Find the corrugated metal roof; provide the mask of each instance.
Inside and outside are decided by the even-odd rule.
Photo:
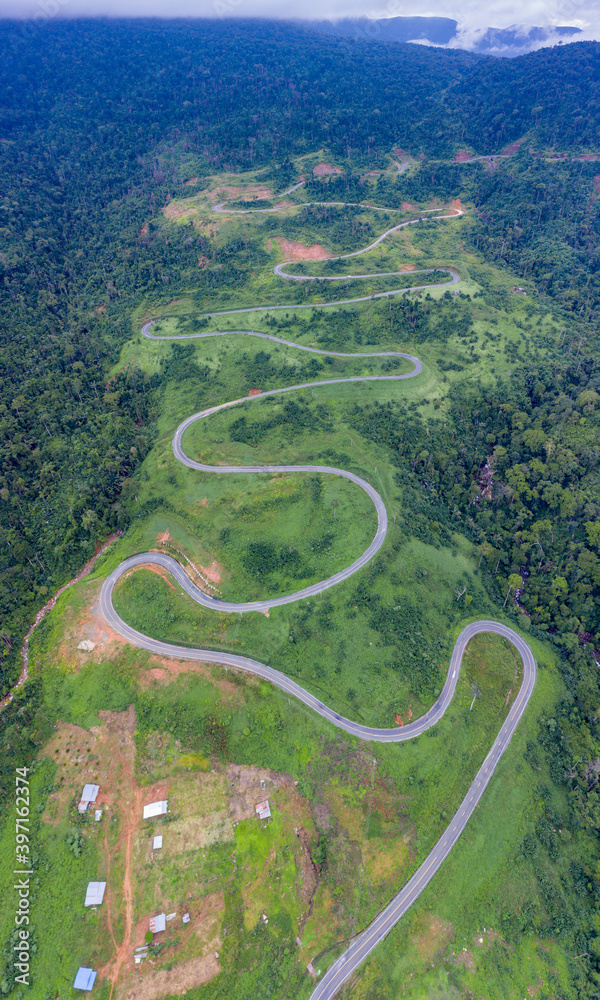
[[[150,918],[149,925],[149,930],[154,933],[158,933],[166,929],[166,915],[163,913]]]
[[[94,906],[99,905],[102,903],[106,885],[106,881],[102,882],[91,882],[88,884],[84,906]]]
[[[144,819],[156,817],[167,813],[168,804],[167,800],[147,804],[143,809],[143,817]]]
[[[161,849],[163,845],[163,839],[162,835],[158,835],[153,838],[153,849]]]
[[[255,809],[260,819],[265,819],[271,817],[271,812],[269,803],[268,799],[256,805]]]
[[[80,967],[76,975],[74,983],[74,988],[87,991],[92,990],[97,975],[96,971],[90,969],[85,967]]]
[[[84,786],[81,798],[82,801],[91,802],[95,801],[99,792],[99,785],[90,783]]]

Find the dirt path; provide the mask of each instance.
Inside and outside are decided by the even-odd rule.
[[[114,955],[100,971],[100,976],[109,979],[111,983],[110,996],[111,1000],[123,965],[130,959],[134,927],[133,854],[134,835],[141,822],[143,800],[149,789],[137,786],[134,773],[135,750],[133,740],[136,721],[132,705],[124,718],[122,713],[106,712],[108,729],[120,742],[121,750],[113,743],[115,778],[115,795],[113,800],[119,811],[120,836],[113,854],[124,855],[124,870],[121,883],[121,897],[117,907],[123,917],[123,935],[120,945],[115,934],[113,918],[115,899],[111,892],[107,893],[107,919],[109,932],[114,946]],[[104,840],[108,870],[107,879],[109,883],[111,863],[111,851],[106,833]]]
[[[107,921],[109,932],[116,952],[118,947],[114,932],[112,918],[111,896],[109,891],[106,895],[106,903]],[[107,878],[106,876],[107,885],[110,885],[110,878],[111,856],[108,840],[108,831],[106,831],[104,839],[104,844],[107,861]]]
[[[123,900],[125,908],[123,941],[120,946],[116,947],[116,953],[110,974],[111,984],[109,1000],[112,1000],[113,992],[118,980],[122,965],[129,959],[134,923],[134,905],[132,875],[133,836],[139,824],[142,811],[142,803],[144,795],[144,790],[136,787],[133,778],[133,773],[127,769],[131,776],[131,788],[132,796],[127,817],[127,824],[124,836],[126,844],[125,855],[125,869],[123,879]]]

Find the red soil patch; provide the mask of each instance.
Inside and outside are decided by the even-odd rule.
[[[323,162],[313,167],[313,176],[324,176],[340,174],[343,173],[341,169],[334,166],[325,162]]]
[[[140,236],[146,236],[148,233],[148,225],[149,224],[145,223],[140,232]]]
[[[221,582],[221,569],[215,559],[213,561],[210,567],[199,566],[201,573],[211,582],[217,585]]]
[[[329,255],[325,248],[319,244],[315,244],[309,247],[299,242],[289,240],[279,237],[276,241],[286,261],[305,260],[315,260],[328,259]]]
[[[209,198],[214,201],[221,202],[225,200],[232,200],[240,198],[245,201],[269,199],[273,196],[272,189],[263,185],[252,184],[245,186],[220,186],[209,194]]]
[[[188,186],[197,183],[199,177],[195,176],[184,182],[184,186]]]
[[[244,689],[227,679],[223,667],[217,677],[213,672],[214,665],[209,662],[184,661],[153,656],[150,662],[155,665],[140,673],[139,681],[143,688],[149,687],[152,682],[164,683],[168,684],[181,675],[187,673],[195,673],[210,678],[212,684],[216,684],[221,692],[233,697],[234,702],[241,702],[244,697]],[[246,684],[252,684],[254,680],[251,675],[245,675]]]
[[[91,610],[90,614],[80,625],[81,635],[76,638],[83,638],[93,641],[97,649],[93,652],[77,651],[77,656],[82,662],[95,655],[104,659],[110,657],[117,648],[128,644],[124,638],[108,626],[99,611],[99,607],[95,605]],[[66,643],[62,643],[60,651],[65,657],[70,656],[72,660],[72,645],[69,650],[64,649]]]
[[[106,313],[106,307],[104,306],[101,306],[97,307],[97,314]]]
[[[452,200],[450,204],[452,208],[462,212],[466,211],[465,210],[460,199],[461,198],[457,198]]]
[[[187,216],[195,212],[196,206],[187,200],[180,202],[174,202],[163,208],[163,212],[166,218],[170,220],[176,220]]]
[[[135,714],[131,705],[129,712],[118,713],[103,711],[98,714],[107,727],[94,727],[93,731],[107,740],[106,749],[114,762],[115,784],[108,788],[109,801],[118,801],[121,833],[117,847],[125,846],[125,865],[120,886],[124,908],[124,930],[122,943],[117,945],[113,924],[113,906],[116,902],[114,890],[108,876],[109,890],[105,896],[108,928],[115,950],[114,956],[99,973],[101,977],[108,976],[111,981],[110,997],[112,997],[121,967],[129,956],[131,931],[133,926],[133,890],[131,874],[133,835],[141,820],[141,806],[144,790],[137,787],[133,774]],[[112,857],[108,841],[108,826],[106,826],[104,841],[109,877]],[[118,800],[114,797],[118,791]]]
[[[397,712],[395,715],[395,719],[396,725],[403,726],[403,721],[401,717]]]
[[[203,498],[199,503],[199,505],[204,507],[208,507],[208,502],[207,498]]]
[[[168,795],[170,787],[170,780],[166,780],[158,781],[148,788],[142,788],[140,791],[142,804],[141,809],[148,804],[159,801],[168,799]],[[141,810],[140,811],[140,819],[141,817]]]
[[[202,255],[198,260],[198,265],[203,271],[208,266],[209,262],[208,258],[206,256]]]
[[[261,393],[262,391],[261,389],[253,388],[251,388],[248,393],[248,396],[255,396]]]
[[[157,535],[157,543],[162,544],[169,542],[171,539],[168,529],[166,531]]]
[[[593,153],[585,153],[575,159],[582,161],[592,161],[594,162],[600,160],[600,155]]]
[[[467,968],[472,973],[476,971],[476,968],[472,952],[464,950],[457,955],[456,960],[456,964]]]
[[[525,139],[520,139],[504,147],[502,151],[501,151],[503,155],[511,154],[516,153],[522,144]]]
[[[416,266],[411,264],[406,264],[402,266],[400,270],[403,272],[415,271],[416,267]]]
[[[140,680],[141,687],[145,688],[149,686],[149,682],[155,681],[161,683],[168,680],[169,674],[167,670],[162,668],[151,668],[146,670],[143,676]]]
[[[416,211],[418,207],[406,201],[402,201],[404,202],[401,202],[401,208],[405,210]]]
[[[465,150],[459,150],[454,157],[454,162],[463,162],[469,160],[473,157],[473,153],[469,151]]]

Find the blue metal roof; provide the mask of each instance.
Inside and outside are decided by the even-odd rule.
[[[80,967],[77,973],[74,984],[74,988],[88,991],[92,989],[97,975],[97,972],[85,967]]]

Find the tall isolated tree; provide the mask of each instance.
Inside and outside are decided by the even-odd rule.
[[[518,574],[514,573],[510,574],[508,580],[509,586],[503,606],[504,608],[506,604],[510,593],[515,591],[522,587],[523,583],[523,578]]]

